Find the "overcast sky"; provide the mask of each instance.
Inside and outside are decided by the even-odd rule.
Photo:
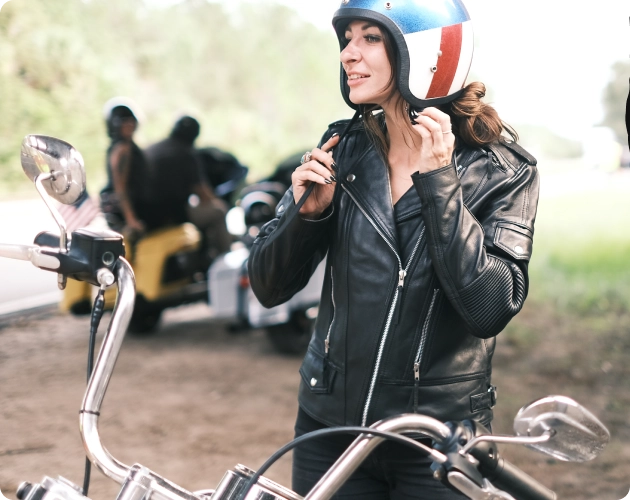
[[[579,139],[602,118],[601,94],[609,78],[611,65],[617,61],[627,61],[630,56],[630,0],[600,0],[588,3],[568,0],[464,0],[473,21],[477,45],[471,73],[492,88],[494,93],[494,104],[507,122],[541,124],[564,136]],[[277,1],[295,9],[307,20],[326,30],[331,30],[331,17],[339,5],[339,0],[257,0],[261,1]],[[223,5],[235,5],[245,0],[230,0]]]

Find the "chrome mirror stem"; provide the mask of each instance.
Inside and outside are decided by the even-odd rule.
[[[531,437],[527,436],[488,435],[484,435],[476,437],[466,444],[460,451],[461,454],[465,454],[477,445],[482,442],[504,443],[509,444],[519,444],[528,445],[542,443],[549,441],[553,435],[552,431],[547,431],[539,436],[535,436]]]
[[[55,178],[54,173],[41,173],[35,180],[35,186],[40,195],[53,217],[59,228],[60,232],[59,249],[61,253],[67,253],[68,251],[67,241],[68,237],[67,233],[67,229],[65,221],[55,206],[50,202],[50,198],[43,184],[43,181],[52,179],[54,182]],[[67,277],[59,273],[57,282],[59,290],[65,290]]]
[[[50,203],[50,198],[43,184],[43,181],[53,179],[54,181],[54,175],[51,173],[43,173],[38,175],[35,181],[36,188],[53,217],[59,228],[60,232],[60,244],[59,248],[61,253],[68,253],[67,242],[67,227],[65,221],[55,206]]]

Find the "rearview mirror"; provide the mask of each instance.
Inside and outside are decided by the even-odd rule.
[[[548,396],[523,407],[518,413],[514,421],[514,429],[517,435],[523,437],[538,437],[548,434],[552,437],[546,441],[526,445],[563,461],[582,462],[590,460],[599,455],[610,440],[610,434],[606,427],[589,411],[570,398],[563,396]]]
[[[86,187],[86,181],[84,163],[82,156],[73,146],[57,138],[39,135],[27,135],[22,142],[21,155],[21,161],[22,167],[27,176],[34,182],[43,174],[41,181],[43,188],[50,197],[63,204],[73,204],[84,194]]]

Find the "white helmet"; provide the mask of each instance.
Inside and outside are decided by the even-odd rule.
[[[106,123],[108,135],[113,138],[119,133],[119,130],[123,120],[129,118],[134,119],[138,123],[142,121],[143,117],[142,113],[138,105],[131,99],[119,96],[109,99],[105,104],[103,108],[103,117]]]
[[[472,23],[462,0],[396,0],[389,2],[378,0],[343,0],[340,7],[333,16],[333,24],[343,49],[345,38],[345,29],[350,20],[363,19],[377,22],[388,31],[397,50],[397,72],[395,79],[402,97],[415,108],[422,108],[446,103],[458,97],[466,81],[473,55],[473,36]],[[356,105],[350,101],[346,75],[342,65],[341,70],[341,90],[346,103],[356,110]]]

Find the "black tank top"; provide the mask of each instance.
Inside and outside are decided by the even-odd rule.
[[[133,141],[130,141],[131,147],[131,154],[130,171],[125,188],[127,195],[133,206],[151,201],[148,185],[150,184],[149,173],[146,160],[142,151]],[[113,193],[114,189],[112,173],[111,158],[111,154],[115,146],[124,141],[121,139],[117,139],[112,141],[107,151],[106,160],[107,182],[106,186],[102,189],[101,193]]]

